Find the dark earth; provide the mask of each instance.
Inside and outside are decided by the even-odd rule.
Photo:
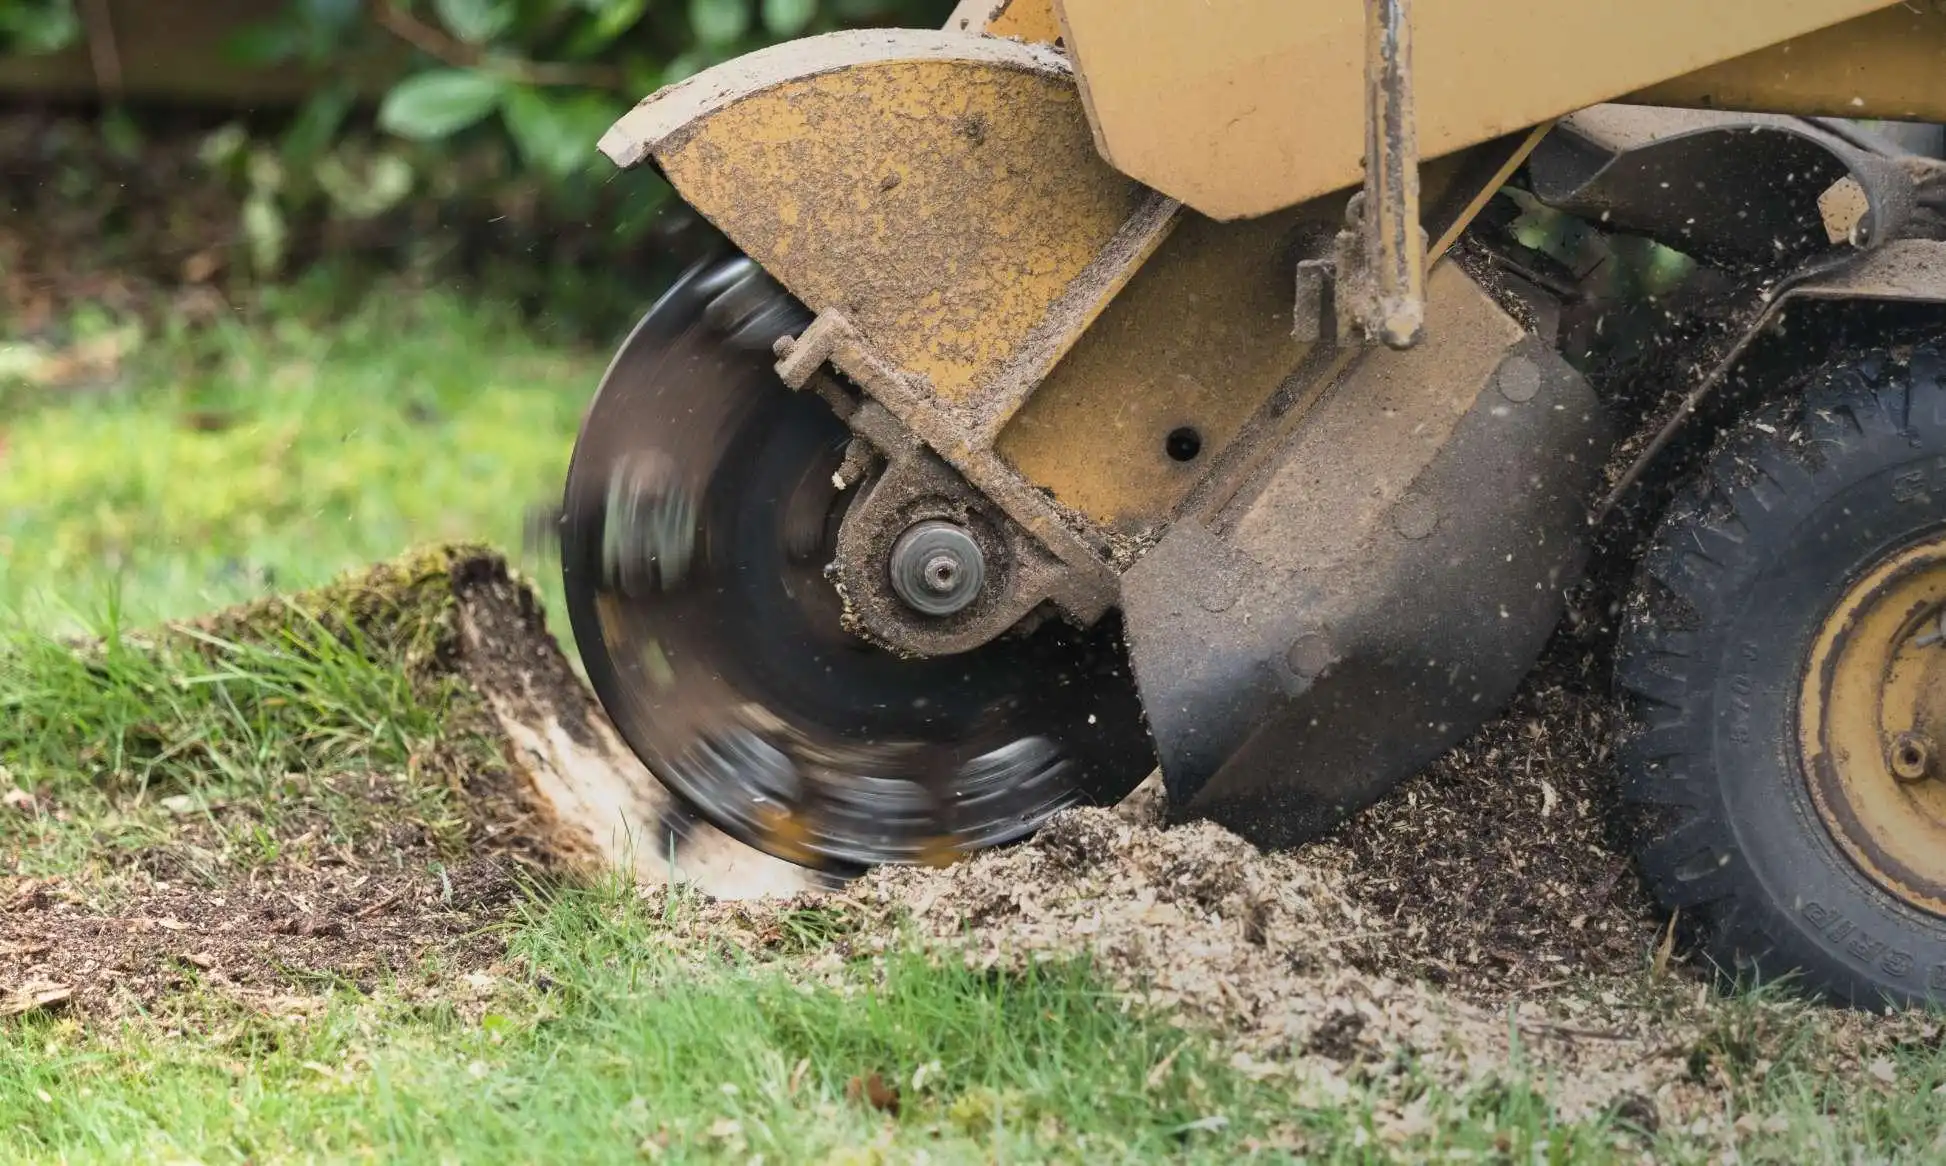
[[[388,814],[407,775],[327,775],[319,779],[374,803],[368,834],[322,849],[316,840],[329,827],[311,812],[264,815],[259,826],[281,832],[279,862],[211,870],[204,827],[189,819],[172,843],[127,856],[100,887],[81,879],[0,878],[0,989],[15,1006],[57,990],[67,995],[37,1004],[113,1012],[210,985],[246,993],[274,993],[338,982],[365,988],[436,965],[448,976],[489,963],[501,954],[494,934],[527,878],[550,877],[555,856],[541,810],[502,764],[476,762],[459,778],[464,794],[462,822],[436,829]],[[1335,835],[1292,858],[1336,873],[1353,912],[1378,924],[1341,944],[1344,959],[1360,970],[1401,980],[1421,979],[1474,998],[1541,989],[1573,979],[1638,973],[1657,944],[1660,922],[1613,835],[1608,703],[1597,685],[1555,662],[1539,670],[1507,712]],[[416,665],[456,671],[474,689],[512,682],[504,659],[560,657],[532,599],[493,556],[469,553],[448,567],[463,602],[491,607],[472,616],[504,639],[477,668],[458,650]],[[1099,839],[1084,846],[1076,824],[1048,831],[1027,846],[1044,854],[1050,871],[1118,857]],[[1230,890],[1224,870],[1182,870],[1169,877],[1184,888],[1209,884],[1212,904]],[[454,733],[489,733],[490,719],[461,714]],[[3,812],[44,810],[17,792]],[[378,569],[373,585],[393,584],[410,574]],[[215,619],[233,626],[250,622],[248,613]],[[1234,858],[1255,853],[1233,838]]]

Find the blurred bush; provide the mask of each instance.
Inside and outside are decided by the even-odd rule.
[[[598,134],[634,100],[710,65],[774,42],[849,26],[940,26],[952,8],[952,0],[284,0],[271,17],[237,31],[222,48],[228,60],[262,69],[295,66],[328,78],[334,62],[360,57],[378,40],[410,47],[409,66],[377,107],[378,126],[390,135],[416,142],[444,142],[487,125],[507,134],[525,165],[556,180],[570,180],[590,167]],[[89,33],[74,0],[0,0],[0,55],[38,55],[73,48]],[[343,78],[322,83],[291,127],[298,154],[326,149],[359,96]],[[117,45],[121,57],[141,53],[144,45]],[[147,0],[160,6],[196,4],[199,0]]]
[[[0,0],[0,54],[34,54],[52,52],[68,47],[80,39],[83,28],[70,0]]]
[[[189,272],[185,280],[270,281],[334,253],[377,255],[418,268],[487,264],[541,298],[572,294],[580,272],[657,264],[682,226],[665,213],[667,188],[646,170],[620,175],[595,149],[601,133],[637,99],[721,61],[781,40],[848,27],[940,27],[954,0],[263,0],[264,17],[232,27],[210,59],[320,79],[299,101],[276,109],[240,93],[230,112],[203,121],[190,151],[184,151],[182,119],[151,101],[121,100],[104,85],[93,152],[39,124],[17,126],[22,152],[0,162],[0,183],[14,190],[17,211],[60,216],[63,204],[44,184],[50,166],[76,171],[64,187],[80,193],[93,223],[150,222],[155,201],[202,208],[194,217],[172,211],[164,244],[135,243],[123,251],[167,251],[168,266]],[[203,0],[0,0],[0,58],[99,51],[97,25],[120,3],[136,3],[151,28],[163,9],[179,7],[184,28]],[[48,251],[49,272],[74,265],[34,231],[18,247]],[[351,62],[399,61],[374,82]],[[146,46],[121,42],[111,55],[136,62]],[[177,176],[167,192],[148,179],[160,169]],[[220,238],[207,210],[226,205]],[[119,192],[145,206],[103,206]]]
[[[385,94],[376,114],[379,127],[390,135],[420,143],[443,142],[487,124],[507,135],[525,165],[560,182],[583,174],[595,159],[594,146],[601,132],[636,99],[711,65],[776,41],[851,26],[940,25],[951,8],[951,0],[419,0],[289,0],[280,17],[239,37],[233,49],[247,63],[325,65],[371,38],[391,38],[412,46],[414,67]],[[315,94],[296,127],[310,145],[325,143],[351,103],[350,92],[334,85]],[[10,4],[47,4],[51,0],[0,0],[0,9]]]

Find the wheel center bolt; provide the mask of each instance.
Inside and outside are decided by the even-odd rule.
[[[915,611],[932,616],[945,616],[963,610],[976,599],[984,583],[984,557],[978,543],[964,527],[938,519],[915,524],[902,534],[893,547],[889,564],[890,581],[897,596]]]
[[[944,554],[932,558],[926,564],[923,581],[930,590],[944,594],[952,591],[960,573],[959,561],[955,558]]]
[[[1887,751],[1887,762],[1894,776],[1902,782],[1917,782],[1931,776],[1934,748],[1929,736],[1915,732],[1902,732],[1893,737]]]

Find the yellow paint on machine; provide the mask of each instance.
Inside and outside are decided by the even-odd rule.
[[[987,22],[986,31],[991,35],[1048,43],[1056,42],[1062,35],[1060,24],[1051,0],[1007,0],[1003,7]]]
[[[901,30],[816,38],[761,51],[707,76],[707,88],[662,90],[618,123],[603,145],[619,162],[651,153],[685,199],[812,309],[840,308],[867,339],[905,373],[923,376],[942,403],[961,406],[975,399],[1140,206],[1147,193],[1097,156],[1074,83],[1061,57],[1049,49],[1003,40]]]
[[[1186,215],[1167,241],[1085,333],[1001,434],[995,450],[1030,481],[1052,490],[1059,501],[1109,528],[1129,535],[1166,520],[1216,456],[1297,366],[1311,347],[1291,337],[1292,296],[1286,245],[1302,216],[1289,212],[1245,223],[1221,225],[1201,216]],[[1179,427],[1195,431],[1201,451],[1193,461],[1177,461],[1167,453],[1168,435]]]
[[[1215,219],[1265,215],[1360,181],[1364,148],[1364,0],[1142,0],[1055,0],[1101,152],[1121,170]],[[1412,10],[1414,80],[1421,156],[1435,157],[1888,7],[1885,0],[1498,0],[1421,0]]]
[[[1629,100],[1662,105],[1912,121],[1946,121],[1946,9],[1932,2],[1903,4],[1753,52],[1630,94]]]
[[[1946,655],[1937,644],[1940,605],[1946,602],[1946,541],[1935,538],[1886,557],[1842,595],[1819,630],[1805,664],[1798,697],[1799,761],[1819,817],[1845,854],[1881,888],[1913,908],[1946,917],[1946,781],[1941,781],[1941,743],[1946,725]]]

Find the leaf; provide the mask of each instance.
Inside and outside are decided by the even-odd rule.
[[[728,45],[738,40],[748,32],[751,22],[751,13],[747,0],[690,0],[689,12],[692,27],[698,39],[708,45]]]
[[[201,163],[213,169],[223,169],[241,157],[248,143],[248,129],[240,123],[231,122],[213,131],[203,139],[198,148],[198,158]]]
[[[363,0],[297,0],[291,10],[292,18],[289,22],[297,41],[296,54],[309,65],[329,67],[352,47],[346,42],[353,36],[363,11]]]
[[[702,54],[694,51],[688,51],[671,58],[661,73],[658,85],[670,85],[685,79],[701,71],[709,64]],[[646,90],[655,88],[655,86],[638,87]]]
[[[327,85],[312,95],[301,108],[283,135],[282,153],[287,162],[300,163],[315,159],[328,147],[354,104],[357,91],[348,83],[339,81]]]
[[[643,239],[661,223],[664,207],[674,194],[667,182],[652,170],[639,169],[625,173],[618,181],[631,182],[628,196],[617,209],[611,232],[616,240],[630,242]]]
[[[846,1090],[847,1098],[855,1103],[862,1101],[877,1110],[897,1116],[900,1110],[900,1096],[896,1087],[887,1083],[879,1073],[875,1072],[863,1077],[855,1076],[848,1080]]]
[[[298,55],[303,47],[303,40],[298,31],[288,25],[268,23],[243,27],[225,38],[220,51],[225,58],[241,64],[260,67],[280,63]]]
[[[1652,977],[1659,979],[1665,975],[1674,951],[1676,926],[1680,915],[1680,908],[1671,915],[1663,936],[1654,953],[1651,971]]]
[[[125,160],[134,160],[141,148],[141,130],[123,109],[115,108],[104,112],[100,129],[101,140],[115,154]]]
[[[278,157],[268,148],[253,148],[249,152],[245,167],[245,175],[252,192],[273,195],[285,189],[286,171]]]
[[[781,38],[794,36],[807,27],[817,12],[817,0],[763,0],[763,19],[766,28],[774,35]]]
[[[458,38],[472,44],[483,44],[504,33],[512,26],[517,10],[512,0],[434,0],[433,6],[442,24]]]
[[[479,72],[456,69],[443,69],[413,75],[392,88],[379,106],[378,125],[389,133],[417,141],[435,141],[447,138],[485,118],[499,102],[506,87],[501,80]]]
[[[619,36],[633,28],[640,22],[648,7],[648,0],[582,0],[582,6],[595,15],[595,20],[579,27],[569,43],[567,55],[575,57],[590,56],[613,43]]]
[[[593,160],[598,140],[622,113],[621,107],[606,97],[593,93],[560,95],[524,86],[508,91],[502,109],[510,133],[527,164],[556,177],[566,177],[585,167]]]

